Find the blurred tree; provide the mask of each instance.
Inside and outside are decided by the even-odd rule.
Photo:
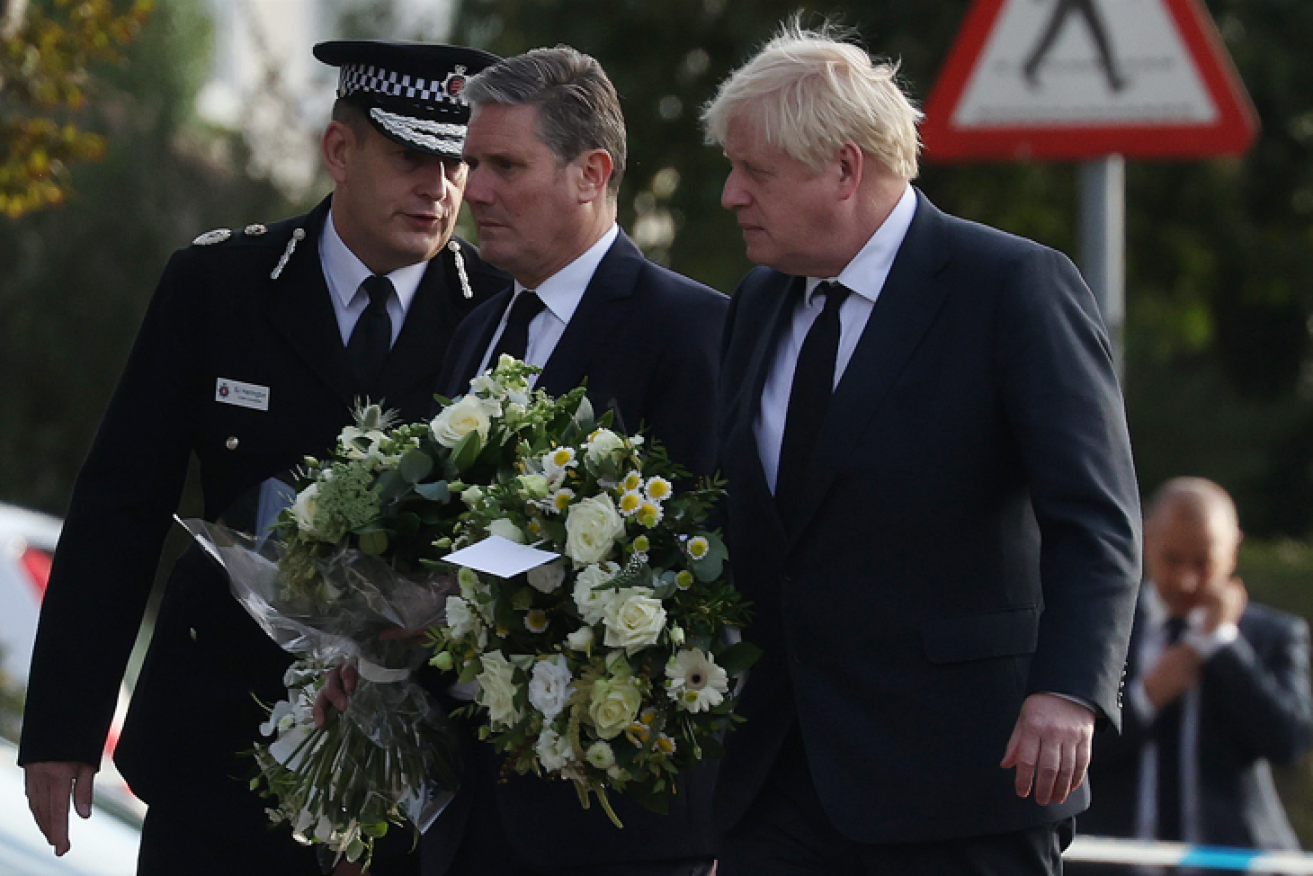
[[[156,281],[170,252],[210,228],[274,220],[294,211],[269,184],[247,178],[242,143],[233,135],[204,128],[192,117],[193,100],[207,70],[208,23],[193,0],[156,0],[154,13],[125,53],[125,62],[106,69],[95,100],[86,102],[85,115],[105,137],[104,160],[80,168],[77,190],[62,207],[0,223],[0,453],[0,498],[59,514],[64,510],[75,476],[118,377]],[[149,453],[151,436],[142,435],[142,453]]]
[[[121,61],[121,47],[134,38],[151,10],[152,0],[133,0],[127,9],[107,0],[33,0],[7,0],[0,14],[0,211],[12,218],[64,201],[71,185],[68,164],[101,157],[105,142],[99,134],[82,129],[82,113],[92,81],[90,69],[94,64]]]

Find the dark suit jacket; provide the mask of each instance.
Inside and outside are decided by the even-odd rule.
[[[1199,716],[1198,757],[1201,842],[1212,845],[1274,849],[1298,849],[1298,843],[1273,784],[1270,763],[1288,764],[1306,753],[1313,737],[1313,697],[1310,693],[1308,624],[1301,619],[1251,602],[1240,621],[1240,639],[1218,651],[1203,667]],[[1081,833],[1134,837],[1142,747],[1153,727],[1142,722],[1134,708],[1127,708],[1121,735],[1103,734],[1096,739],[1090,771],[1092,806],[1077,822]],[[1141,608],[1132,637],[1127,678],[1137,678],[1148,668],[1139,665],[1137,650],[1148,620]]]
[[[326,200],[312,213],[213,245],[189,247],[174,254],[162,276],[124,373],[76,484],[44,602],[32,665],[20,761],[73,760],[99,764],[124,668],[140,626],[161,550],[193,456],[197,461],[206,519],[213,519],[256,485],[330,448],[350,417],[356,389],[320,264],[317,240],[330,203]],[[281,676],[290,658],[266,637],[230,595],[224,574],[195,548],[181,557],[168,581],[149,650],[115,758],[131,787],[147,802],[223,823],[224,813],[254,799],[243,780],[252,767],[238,752],[253,747],[264,714],[251,695],[271,704],[286,695]],[[450,251],[444,249],[424,275],[382,376],[386,404],[417,420],[430,406],[447,340],[462,316],[506,281],[465,244],[462,251],[476,297],[464,299]],[[269,387],[267,412],[218,402],[217,383],[223,379]],[[298,227],[306,232],[277,280],[270,277]]]
[[[1138,500],[1121,397],[1095,301],[1066,257],[1033,243],[945,215],[919,194],[916,214],[826,415],[793,531],[786,533],[767,486],[753,431],[765,378],[803,280],[763,268],[749,273],[731,301],[722,368],[722,465],[729,482],[729,546],[737,585],[755,605],[757,619],[745,634],[767,651],[747,682],[741,712],[748,720],[729,736],[717,794],[717,819],[723,830],[737,823],[757,794],[793,720],[797,720],[819,797],[834,826],[853,839],[870,843],[930,841],[1015,830],[1066,817],[1086,805],[1084,791],[1046,809],[1014,794],[1014,773],[998,767],[1025,696],[1051,691],[1085,699],[1116,724],[1119,683],[1137,590],[1140,549]]]
[[[642,425],[668,448],[671,458],[697,473],[710,473],[714,463],[714,406],[719,340],[728,303],[726,296],[648,261],[622,232],[601,262],[536,385],[552,394],[563,394],[587,379],[588,395],[598,414],[612,408],[630,433]],[[444,874],[473,819],[499,817],[504,839],[520,858],[546,868],[710,856],[712,769],[699,769],[667,816],[656,815],[622,799],[612,801],[625,827],[617,831],[597,804],[583,811],[571,785],[520,777],[496,784],[502,758],[486,745],[468,746],[466,784],[476,783],[479,788],[464,790],[424,837],[424,873]],[[460,326],[451,345],[440,386],[451,397],[466,393],[513,293],[510,288],[473,312]],[[493,787],[471,818],[472,796]]]

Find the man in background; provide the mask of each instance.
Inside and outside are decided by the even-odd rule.
[[[1309,631],[1305,620],[1248,601],[1245,585],[1234,575],[1242,535],[1234,502],[1222,487],[1204,478],[1184,477],[1166,482],[1151,499],[1145,522],[1145,559],[1148,576],[1137,611],[1128,664],[1123,733],[1096,738],[1090,772],[1093,803],[1077,823],[1082,833],[1263,849],[1297,849],[1299,845],[1273,785],[1270,764],[1287,764],[1304,755],[1313,739],[1313,704],[1309,676]]]
[[[241,503],[267,480],[330,448],[359,400],[369,398],[417,420],[429,409],[447,342],[459,320],[505,281],[453,234],[467,173],[461,155],[469,111],[461,93],[466,79],[497,59],[485,52],[453,46],[372,42],[330,42],[315,46],[316,58],[341,69],[337,103],[322,139],[322,157],[335,184],[333,194],[309,214],[272,225],[208,232],[174,255],[165,269],[126,368],[75,487],[46,595],[33,658],[20,753],[32,813],[58,856],[69,850],[68,809],[89,818],[93,786],[124,670],[145,609],[157,563],[193,456],[198,464],[206,519],[255,520]],[[178,562],[169,579],[115,760],[132,788],[148,805],[138,872],[147,876],[319,875],[316,854],[270,826],[263,802],[247,787],[253,764],[241,754],[256,743],[266,704],[284,696],[282,673],[290,661],[232,598],[222,571],[193,546]]]

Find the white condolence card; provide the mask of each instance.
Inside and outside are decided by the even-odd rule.
[[[559,554],[520,544],[500,536],[492,535],[473,545],[451,553],[443,557],[444,561],[503,578],[510,578],[557,559]]]

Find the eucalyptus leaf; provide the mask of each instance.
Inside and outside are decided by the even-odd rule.
[[[417,449],[409,450],[402,458],[398,466],[398,473],[410,484],[417,484],[429,476],[433,469],[433,460],[429,455]]]

